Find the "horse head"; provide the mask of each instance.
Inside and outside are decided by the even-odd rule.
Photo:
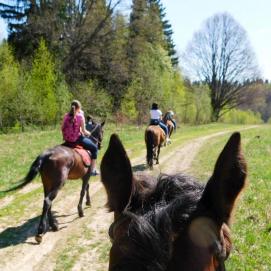
[[[99,124],[100,123],[93,122],[91,129],[89,132],[91,133],[90,137],[98,147],[99,150],[100,148],[101,150],[103,137],[104,131],[103,129],[105,122],[104,120],[103,122]]]
[[[200,271],[217,271],[225,270],[224,262],[229,256],[232,244],[231,244],[229,223],[235,202],[245,184],[247,172],[246,165],[240,146],[240,133],[234,133],[230,138],[218,158],[212,175],[206,185],[196,181],[193,177],[181,174],[171,176],[163,175],[156,180],[149,176],[133,176],[131,164],[124,148],[117,135],[111,135],[109,146],[102,160],[101,167],[101,178],[106,190],[108,198],[107,207],[114,212],[114,221],[110,228],[109,233],[112,240],[112,246],[110,252],[109,271],[116,271],[126,270],[133,271],[139,270],[146,271],[175,271],[179,270]]]

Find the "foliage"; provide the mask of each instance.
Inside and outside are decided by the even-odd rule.
[[[78,84],[73,92],[74,92],[74,97],[82,102],[83,109],[85,110],[85,115],[88,114],[95,115],[93,116],[105,117],[112,112],[112,100],[105,90],[101,89],[99,89],[96,82],[90,80],[90,81],[86,83],[82,83]]]
[[[0,128],[2,131],[6,131],[14,126],[21,127],[22,130],[24,130],[25,119],[29,112],[30,105],[31,101],[31,94],[29,90],[25,86],[25,75],[24,71],[20,66],[18,62],[14,59],[12,50],[7,43],[3,43],[0,47],[0,76],[1,80],[0,91]]]
[[[57,104],[56,91],[56,84],[57,78],[55,69],[55,65],[51,55],[48,50],[43,40],[41,40],[39,47],[35,53],[32,67],[29,78],[27,84],[27,89],[31,90],[32,96],[32,102],[35,103],[35,107],[32,108],[32,114],[37,123],[44,125],[45,124],[53,123],[56,119],[58,108]]]
[[[169,57],[170,55],[171,62],[174,67],[177,67],[179,61],[177,56],[176,54],[175,45],[172,38],[173,32],[172,27],[170,23],[166,18],[166,14],[165,9],[162,3],[161,4],[161,0],[149,0],[151,7],[153,7],[154,12],[159,15],[160,22],[162,23],[163,32],[164,36],[164,40],[165,48],[168,53]]]
[[[242,96],[240,98],[240,105],[237,107],[242,110],[250,110],[254,112],[259,112],[261,115],[262,120],[266,122],[270,117],[271,115],[271,85],[267,82],[263,82],[263,80],[259,79],[255,81],[251,81],[245,84],[242,92]]]
[[[12,52],[8,44],[4,43],[0,48],[0,78],[1,82],[0,87],[0,126],[2,130],[6,126],[10,126],[9,122],[14,123],[14,116],[13,107],[11,103],[13,102],[13,98],[16,94],[18,90],[19,80],[20,80],[19,69],[19,65],[14,59]]]
[[[185,92],[185,100],[184,102],[182,118],[184,123],[191,123],[196,124],[205,123],[209,123],[211,119],[211,108],[210,97],[209,92],[210,94],[209,88],[205,85],[197,83],[191,84],[189,83],[191,82],[185,82],[186,91]]]
[[[123,100],[123,105],[122,109],[126,108],[124,113],[126,113],[135,119],[135,111],[137,114],[137,120],[139,124],[149,119],[149,111],[151,103],[155,101],[161,104],[161,110],[166,111],[172,108],[180,110],[180,104],[183,102],[184,92],[182,81],[180,75],[172,67],[170,58],[162,47],[156,47],[149,45],[148,50],[138,56],[136,65],[134,68],[133,79],[130,85],[129,85],[127,93]]]
[[[222,116],[220,121],[225,123],[246,124],[257,124],[262,123],[262,120],[259,112],[256,113],[252,111],[244,111],[236,109],[231,109],[233,110],[229,111],[223,115]]]
[[[214,55],[216,59],[212,62],[215,74],[201,79],[200,83],[185,84],[182,73],[177,66],[178,61],[172,36],[173,32],[170,23],[166,18],[166,12],[161,0],[133,0],[129,19],[120,10],[116,11],[121,0],[111,1],[100,0],[74,1],[32,1],[20,0],[0,4],[0,16],[7,20],[9,28],[9,36],[8,41],[14,51],[4,45],[0,49],[0,74],[3,79],[0,88],[0,130],[13,127],[13,131],[24,130],[26,125],[43,126],[57,124],[68,107],[73,96],[80,99],[89,113],[101,116],[116,116],[118,121],[127,120],[140,124],[149,121],[149,109],[152,102],[157,102],[163,112],[173,110],[178,122],[198,124],[210,122],[210,114],[215,121],[222,113],[224,108],[228,109],[241,102],[237,94],[242,86],[242,94],[247,93],[245,102],[251,101],[250,96],[260,97],[255,104],[238,108],[256,112],[260,111],[263,119],[267,120],[271,113],[270,100],[271,94],[267,89],[261,90],[257,87],[257,96],[248,86],[249,73],[240,77],[229,77],[233,68],[228,69],[225,60],[233,43],[239,46],[234,52],[241,53],[240,59],[246,63],[245,67],[251,69],[249,64],[253,64],[253,55],[247,42],[245,31],[227,14],[216,15],[206,22],[207,33],[213,33]],[[189,57],[189,62],[200,68],[210,66],[204,64],[200,65],[198,60]],[[196,43],[191,48],[203,50],[201,43]],[[195,39],[200,36],[203,43],[204,32],[195,33]],[[236,59],[229,59],[229,67],[234,67]],[[229,41],[224,34],[222,30],[233,35]],[[224,101],[215,101],[213,97],[223,97]],[[208,51],[205,57],[210,57]],[[247,83],[241,84],[242,79]],[[221,94],[216,96],[217,90]]]
[[[113,111],[115,112],[119,110],[121,105],[121,100],[125,94],[125,91],[127,87],[129,80],[128,62],[127,55],[128,31],[127,23],[125,18],[122,14],[118,13],[113,18],[112,26],[112,30],[108,38],[104,44],[106,48],[103,52],[104,73],[100,78],[103,86],[112,97],[113,99]]]

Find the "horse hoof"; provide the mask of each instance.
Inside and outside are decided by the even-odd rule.
[[[42,241],[42,235],[39,235],[39,234],[35,236],[35,239],[38,244],[40,244]]]
[[[56,232],[56,231],[60,230],[59,229],[58,225],[52,225],[51,227],[52,231]]]
[[[91,202],[89,201],[87,201],[86,204],[86,206],[91,206]]]
[[[84,217],[84,215],[83,211],[79,211],[79,213],[78,211],[79,217]]]

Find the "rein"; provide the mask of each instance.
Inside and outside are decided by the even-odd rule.
[[[94,128],[90,131],[90,135],[91,134],[95,131],[96,131],[99,125],[100,124],[96,124]]]
[[[101,141],[100,141],[94,136],[91,134],[94,133],[96,131],[99,126],[99,124],[96,124],[94,128],[90,131],[90,136],[89,137],[95,141],[97,145],[98,143],[101,144]]]

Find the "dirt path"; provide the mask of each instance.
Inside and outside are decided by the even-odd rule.
[[[56,254],[65,249],[65,245],[69,237],[80,233],[82,224],[86,225],[87,229],[91,234],[91,238],[87,239],[83,236],[77,240],[79,250],[80,244],[92,248],[82,252],[78,257],[75,264],[69,270],[77,271],[81,270],[102,271],[107,269],[107,260],[101,262],[101,251],[105,243],[108,243],[107,230],[112,220],[112,215],[107,212],[103,205],[92,207],[91,211],[85,210],[86,218],[78,219],[76,208],[78,200],[78,193],[72,193],[74,194],[58,196],[53,209],[60,214],[58,220],[61,226],[61,230],[57,232],[49,232],[44,236],[43,241],[40,245],[35,245],[34,237],[36,230],[38,219],[27,227],[23,227],[29,217],[20,225],[10,225],[10,227],[22,228],[23,240],[14,241],[13,244],[5,247],[0,246],[0,270],[11,271],[15,270],[26,271],[34,270],[41,271],[56,270]],[[183,146],[174,151],[172,151],[165,155],[161,154],[160,165],[155,167],[155,170],[151,173],[156,175],[161,171],[169,174],[187,170],[201,147],[211,138],[229,133],[229,131],[223,131],[191,140]],[[103,204],[105,199],[104,192],[101,192],[102,186],[100,182],[90,183],[91,196],[98,192],[103,194]],[[132,160],[133,167],[145,163],[145,155]]]

